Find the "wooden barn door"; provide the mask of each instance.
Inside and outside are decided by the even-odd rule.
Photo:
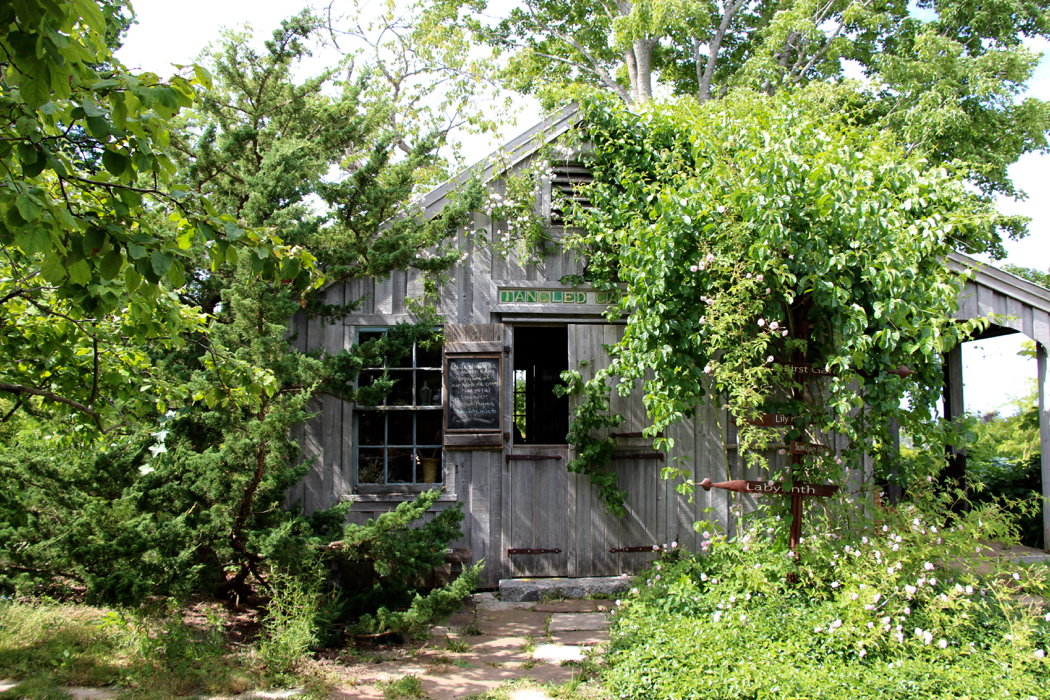
[[[569,475],[566,469],[568,448],[564,446],[524,446],[510,448],[505,455],[504,521],[507,528],[504,540],[505,550],[505,574],[510,577],[548,577],[577,575],[570,567],[569,552],[572,535],[569,507]]]
[[[511,437],[503,459],[503,566],[505,577],[541,577],[574,576],[568,554],[573,533],[569,507],[570,479],[566,469],[568,449],[565,439],[568,423],[568,400],[555,400],[551,390],[561,371],[568,367],[566,326],[532,327],[507,327],[508,342],[512,349],[504,405],[508,407],[504,419]]]
[[[488,563],[482,573],[481,586],[495,587],[504,575],[498,564],[502,556],[501,525],[503,452],[505,427],[503,423],[506,365],[504,328],[503,324],[446,324],[443,366],[446,370],[443,376],[444,440],[445,471],[448,476],[445,486],[463,505],[465,519],[462,525],[463,537],[454,545],[469,548],[473,564],[483,559]],[[501,421],[488,420],[483,412],[476,424],[465,426],[462,415],[457,418],[457,403],[466,397],[449,395],[457,393],[458,373],[475,362],[482,369],[497,366],[502,376],[493,378],[498,384],[497,396]],[[484,407],[487,391],[474,398]]]
[[[576,576],[606,576],[635,571],[654,558],[653,544],[663,544],[658,537],[660,496],[664,486],[660,478],[663,457],[652,449],[652,441],[641,437],[641,431],[648,425],[642,401],[642,388],[639,383],[628,397],[620,397],[614,389],[611,396],[611,411],[624,417],[624,423],[607,431],[617,443],[614,459],[610,467],[618,476],[620,488],[628,493],[625,499],[626,516],[619,517],[607,513],[587,475],[569,474],[573,497],[571,505],[574,540],[569,556]],[[589,380],[598,369],[608,366],[610,357],[604,347],[617,343],[623,337],[624,327],[598,324],[576,324],[569,327],[569,364]]]

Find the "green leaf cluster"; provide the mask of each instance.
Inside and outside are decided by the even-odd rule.
[[[432,311],[392,329],[386,337],[343,350],[299,352],[287,330],[293,315],[322,327],[357,307],[361,299],[328,304],[319,275],[334,283],[410,268],[436,274],[459,259],[453,234],[482,199],[480,185],[471,182],[442,215],[430,221],[408,204],[415,187],[434,165],[440,138],[422,138],[402,156],[394,149],[407,140],[390,129],[391,102],[367,97],[368,76],[343,80],[338,69],[300,80],[295,74],[322,25],[305,12],[284,22],[260,50],[252,47],[249,35],[233,33],[186,77],[164,82],[95,64],[84,69],[115,75],[95,113],[63,112],[53,122],[55,130],[90,116],[111,125],[108,136],[86,135],[111,150],[148,148],[163,166],[150,176],[133,157],[121,170],[117,158],[84,149],[75,180],[47,168],[39,173],[40,190],[51,193],[39,211],[82,216],[96,228],[64,232],[94,276],[76,302],[41,315],[39,326],[57,337],[20,331],[26,356],[17,370],[38,380],[63,370],[74,388],[111,407],[127,424],[103,444],[92,431],[77,431],[36,404],[6,403],[19,413],[7,429],[0,459],[6,492],[0,511],[0,543],[7,587],[37,592],[61,577],[85,587],[91,600],[135,606],[151,595],[213,594],[237,602],[264,592],[275,600],[266,654],[291,662],[306,647],[327,642],[360,616],[383,614],[383,630],[414,630],[464,596],[474,576],[432,599],[421,594],[422,577],[457,536],[462,514],[454,507],[418,530],[411,527],[438,495],[426,495],[376,524],[348,526],[349,500],[306,516],[298,503],[286,503],[287,493],[316,465],[302,457],[294,432],[316,412],[317,399],[380,402],[392,380],[358,390],[354,381],[363,367],[390,366],[416,343],[434,342],[436,320]],[[377,589],[343,594],[319,584],[335,561],[364,559],[375,565]],[[115,288],[113,306],[85,311],[92,294]],[[17,288],[4,302],[33,308],[41,297]],[[165,113],[161,96],[181,85],[185,98]],[[123,116],[114,104],[134,94],[140,105]],[[130,191],[146,197],[133,206],[114,209]],[[65,300],[68,295],[57,285],[36,291]],[[288,596],[310,601],[289,613]],[[7,316],[9,329],[33,316]],[[167,308],[180,323],[158,317]],[[95,279],[116,270],[111,281]]]
[[[662,95],[691,96],[702,102],[721,98],[738,88],[770,93],[816,83],[843,84],[853,79],[854,99],[867,110],[866,120],[893,129],[909,148],[923,150],[936,163],[966,162],[973,169],[971,180],[984,191],[1016,195],[1006,167],[1024,153],[1047,150],[1050,106],[1023,93],[1039,57],[1024,46],[1024,39],[1049,36],[1050,20],[1046,1],[1007,0],[993,3],[947,0],[861,2],[857,0],[756,2],[699,0],[656,0],[649,2],[613,2],[609,0],[527,0],[493,20],[469,2],[432,4],[463,8],[462,24],[492,49],[502,68],[498,79],[510,89],[538,97],[546,108],[602,94],[612,95],[626,104],[641,104]],[[1017,218],[1007,229],[1011,235],[1023,235],[1025,222]]]
[[[970,422],[966,437],[966,476],[971,482],[971,499],[979,503],[994,502],[1002,498],[1022,504],[1015,508],[1018,514],[1022,544],[1042,549],[1043,541],[1041,510],[1041,457],[1037,395],[1034,386],[1029,393],[1010,402],[1015,413],[1005,416],[996,411],[980,416],[967,416]]]
[[[170,142],[175,116],[195,103],[197,87],[211,84],[208,72],[201,68],[163,80],[151,73],[131,74],[114,59],[107,41],[124,23],[121,4],[78,0],[66,3],[32,1],[5,4],[0,11],[0,50],[3,54],[3,90],[0,94],[0,244],[4,253],[0,269],[0,298],[4,319],[0,329],[0,390],[16,398],[17,405],[68,413],[74,420],[104,431],[185,396],[182,390],[156,374],[150,355],[205,330],[204,314],[178,294],[187,285],[189,261],[184,251],[193,244],[225,255],[212,255],[212,271],[244,249],[261,258],[295,261],[313,285],[313,258],[305,251],[292,249],[269,231],[250,229],[179,183]]]
[[[942,509],[903,507],[900,512],[880,511],[878,521],[851,526],[818,516],[794,562],[776,543],[786,535],[787,521],[757,516],[737,539],[706,535],[704,557],[690,554],[666,556],[635,577],[633,589],[618,602],[604,681],[617,698],[694,697],[733,699],[771,697],[878,698],[1037,697],[1046,681],[1050,616],[1016,599],[1022,590],[1046,586],[1046,571],[977,555],[974,543],[1016,535],[1016,526],[1000,506],[984,505],[959,518]]]
[[[620,310],[631,313],[610,367],[594,378],[577,410],[570,438],[587,455],[610,376],[622,377],[617,391],[629,391],[634,381],[643,381],[652,435],[692,415],[695,405],[708,399],[726,407],[739,428],[741,449],[751,462],[764,463],[759,451],[769,443],[794,441],[829,443],[833,433],[850,440],[840,459],[808,457],[795,477],[842,479],[843,468],[860,469],[865,454],[874,459],[879,476],[934,473],[941,462],[934,446],[955,439],[935,417],[943,377],[941,354],[962,340],[979,322],[953,322],[960,280],[942,262],[955,245],[990,238],[999,218],[985,200],[967,191],[962,176],[903,152],[888,133],[854,124],[839,108],[840,91],[815,85],[791,95],[739,92],[703,105],[688,100],[635,113],[598,101],[585,112],[595,183],[588,196],[595,207],[577,220],[586,230],[573,244],[589,258],[588,274],[599,288],[627,283]],[[896,418],[925,448],[905,465],[894,452],[888,425]],[[756,428],[745,422],[764,412],[797,417],[785,432]],[[819,383],[795,376],[790,363],[805,363],[833,376]],[[580,458],[573,465],[597,476],[604,465]],[[888,373],[903,365],[913,372],[908,378]]]

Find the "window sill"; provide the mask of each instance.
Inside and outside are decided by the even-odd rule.
[[[343,501],[351,500],[356,503],[379,502],[401,502],[413,500],[422,492],[415,492],[383,493],[368,493],[348,494],[342,497]],[[455,502],[459,500],[455,493],[442,493],[437,500],[437,502]]]

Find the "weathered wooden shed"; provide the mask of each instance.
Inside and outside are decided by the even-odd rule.
[[[654,547],[671,543],[696,550],[700,536],[693,522],[710,518],[731,531],[731,493],[698,491],[692,504],[659,475],[671,459],[694,471],[695,479],[758,478],[742,471],[733,455],[734,432],[726,417],[707,406],[692,419],[673,427],[674,449],[668,454],[656,452],[640,432],[648,425],[638,391],[627,399],[613,394],[613,410],[627,419],[611,433],[619,445],[612,464],[627,494],[625,518],[606,514],[588,478],[565,470],[573,449],[564,443],[571,409],[570,398],[556,398],[551,390],[562,370],[582,368],[585,377],[609,360],[603,346],[619,341],[625,323],[610,322],[602,315],[612,300],[607,293],[561,282],[566,275],[583,273],[572,253],[558,252],[536,263],[494,254],[489,246],[473,246],[463,230],[457,240],[465,255],[436,301],[445,320],[443,352],[417,350],[397,368],[388,368],[400,381],[384,406],[363,408],[326,396],[315,403],[316,416],[296,432],[306,458],[316,458],[315,466],[288,498],[310,511],[353,498],[351,520],[361,523],[440,483],[444,490],[438,509],[460,502],[466,515],[463,539],[454,545],[471,549],[473,561],[486,560],[482,585],[495,586],[501,578],[532,576],[601,576],[629,572],[654,557]],[[298,349],[342,350],[411,317],[407,301],[423,296],[422,281],[415,272],[395,272],[389,279],[360,279],[326,289],[329,304],[365,297],[359,312],[332,326],[297,316],[293,321]],[[1003,327],[1025,332],[1040,342],[1040,380],[1045,387],[1050,292],[989,267],[964,292],[974,298],[977,312],[1003,309],[1021,319]],[[544,147],[561,139],[577,120],[575,108],[567,107],[518,137],[474,169],[494,192],[501,192],[506,177],[530,166]],[[572,193],[573,185],[590,177],[571,153],[555,162],[536,206],[556,223],[552,192]],[[470,175],[466,172],[425,195],[418,204],[428,216],[440,211],[450,193]],[[500,233],[508,224],[475,213],[472,227]],[[994,282],[1007,277],[1017,293],[1010,295]],[[1044,484],[1050,482],[1046,475],[1048,430],[1044,429]],[[556,242],[566,231],[554,224],[549,231]],[[950,264],[964,267],[972,262],[959,255]],[[971,313],[968,296],[961,315]],[[785,458],[773,453],[773,467]]]

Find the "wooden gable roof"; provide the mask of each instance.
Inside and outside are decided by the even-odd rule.
[[[958,252],[949,255],[947,263],[952,270],[961,273],[972,270],[972,279],[967,280],[960,294],[960,304],[956,319],[972,319],[992,315],[1003,317],[993,321],[996,327],[988,336],[1019,332],[1036,341],[1045,347],[1050,347],[1050,290],[1029,281]]]
[[[480,177],[484,183],[498,178],[533,155],[544,146],[555,141],[577,124],[580,118],[578,105],[574,103],[562,108],[518,136],[477,164],[467,168],[421,197],[414,205],[422,208],[424,215],[429,218],[441,211],[449,194],[474,177]]]

